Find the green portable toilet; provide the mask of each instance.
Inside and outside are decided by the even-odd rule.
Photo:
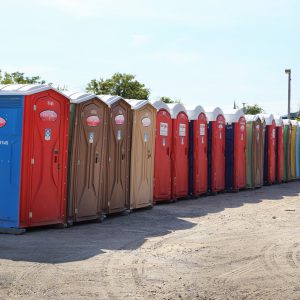
[[[296,120],[291,120],[291,126],[292,124],[291,131],[291,161],[290,165],[291,171],[291,178],[292,180],[296,180],[296,143],[297,139],[298,123]]]
[[[263,124],[259,116],[255,115],[247,115],[245,116],[247,123],[247,132],[246,155],[246,168],[247,178],[246,183],[247,181],[246,188],[253,188],[262,186],[263,182],[263,157],[261,152],[263,152]]]
[[[284,176],[283,180],[286,182],[290,181],[291,179],[291,170],[290,166],[291,158],[291,123],[289,119],[285,119],[283,120],[284,128]]]
[[[261,126],[260,131],[261,135],[260,144],[260,164],[261,168],[260,177],[260,186],[263,186],[264,182],[264,156],[265,150],[264,152],[265,143],[265,139],[266,123],[265,116],[261,114],[262,115],[258,115],[261,121]]]

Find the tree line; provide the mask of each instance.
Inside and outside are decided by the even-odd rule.
[[[137,80],[135,75],[124,73],[115,73],[111,77],[106,79],[102,78],[98,79],[93,79],[87,84],[86,88],[86,92],[93,93],[97,95],[101,95],[105,94],[116,95],[120,96],[126,99],[144,99],[148,100],[150,95],[150,89],[148,88],[142,83]],[[19,72],[2,72],[0,68],[0,84],[46,84],[46,81],[39,76],[26,76],[25,73]],[[243,108],[245,114],[255,114],[262,113],[263,109],[257,104],[253,105],[248,105]],[[173,99],[167,96],[163,96],[159,99],[166,103],[179,103],[182,101],[179,99]],[[67,86],[58,86],[57,89],[62,90],[67,90]],[[52,86],[51,81],[48,85]]]

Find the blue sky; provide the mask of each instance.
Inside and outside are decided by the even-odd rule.
[[[167,96],[181,100],[184,104],[201,104],[205,106],[219,106],[225,109],[231,108],[235,99],[238,103],[259,104],[269,113],[285,113],[287,109],[287,77],[284,73],[285,68],[292,68],[292,109],[300,108],[300,0],[266,0],[262,1],[214,0],[171,0],[25,0],[11,0],[2,2],[1,8],[0,69],[10,71],[22,71],[30,75],[40,75],[48,81],[57,84],[66,84],[70,90],[83,90],[90,79],[110,76],[115,72],[125,72],[135,74],[138,80],[146,84],[151,90],[151,98],[155,99],[160,96]]]

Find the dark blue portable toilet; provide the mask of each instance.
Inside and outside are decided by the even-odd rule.
[[[198,197],[199,196],[207,193],[207,120],[205,112],[202,106],[199,105],[195,106],[188,106],[186,107],[189,118],[189,194],[194,197]]]
[[[1,193],[0,210],[0,228],[15,228],[19,226],[19,204],[21,163],[22,134],[23,114],[23,97],[16,95],[0,95],[0,189]],[[4,85],[0,85],[0,91],[2,86]]]
[[[234,124],[232,123],[227,123],[226,126],[226,134],[225,155],[225,189],[228,193],[234,190]]]

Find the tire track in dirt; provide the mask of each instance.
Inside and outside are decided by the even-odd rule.
[[[286,258],[288,263],[290,266],[291,267],[295,269],[300,269],[300,244],[299,243],[296,243],[292,244],[288,249],[288,250],[286,254]],[[296,249],[298,249],[299,247],[299,250]]]

